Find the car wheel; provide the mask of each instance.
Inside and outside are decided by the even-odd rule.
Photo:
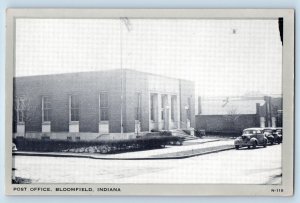
[[[257,145],[257,142],[254,142],[252,146],[253,149],[255,149]]]
[[[264,142],[263,147],[266,148],[267,144],[265,143]]]
[[[235,149],[238,150],[240,148],[239,145],[235,145]]]
[[[250,146],[246,146],[248,147],[249,150],[250,148]]]

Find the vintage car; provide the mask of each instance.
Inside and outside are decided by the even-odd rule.
[[[277,129],[276,127],[276,132],[280,138],[280,142],[282,143],[283,136],[282,138],[283,134],[282,136],[282,127],[278,127]]]
[[[17,151],[17,147],[16,147],[15,143],[12,143],[12,150],[13,152]]]
[[[276,132],[280,135],[282,136],[282,127],[278,127],[277,129],[276,127]]]
[[[263,128],[264,133],[267,138],[269,143],[272,145],[275,143],[276,143],[280,144],[282,141],[282,134],[281,136],[278,132],[277,134],[277,130],[276,128],[268,127],[267,128]]]
[[[249,149],[252,145],[252,148],[256,148],[257,146],[261,146],[266,147],[268,141],[264,134],[262,129],[260,128],[248,128],[243,130],[243,134],[235,139],[234,142],[235,148],[238,149],[242,147],[246,147],[246,145]]]

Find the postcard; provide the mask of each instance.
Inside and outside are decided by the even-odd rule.
[[[8,8],[7,13],[6,91],[6,195],[131,195],[246,196],[293,196],[294,169],[294,11],[290,9],[22,9]]]

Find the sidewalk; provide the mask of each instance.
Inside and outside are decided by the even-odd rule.
[[[14,155],[37,156],[67,157],[90,158],[96,159],[119,160],[133,160],[156,159],[175,159],[184,158],[206,154],[211,153],[227,150],[233,149],[234,148],[233,144],[233,140],[222,141],[218,139],[198,139],[194,140],[185,141],[183,146],[174,146],[168,145],[164,148],[148,150],[127,152],[112,154],[97,154],[77,153],[43,152],[17,152],[13,153]]]

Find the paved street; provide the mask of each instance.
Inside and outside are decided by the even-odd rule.
[[[16,176],[31,179],[33,183],[131,183],[222,183],[261,184],[281,184],[281,145],[274,145],[266,148],[231,150],[184,159],[170,160],[101,160],[82,158],[48,157],[20,156],[15,157]]]

